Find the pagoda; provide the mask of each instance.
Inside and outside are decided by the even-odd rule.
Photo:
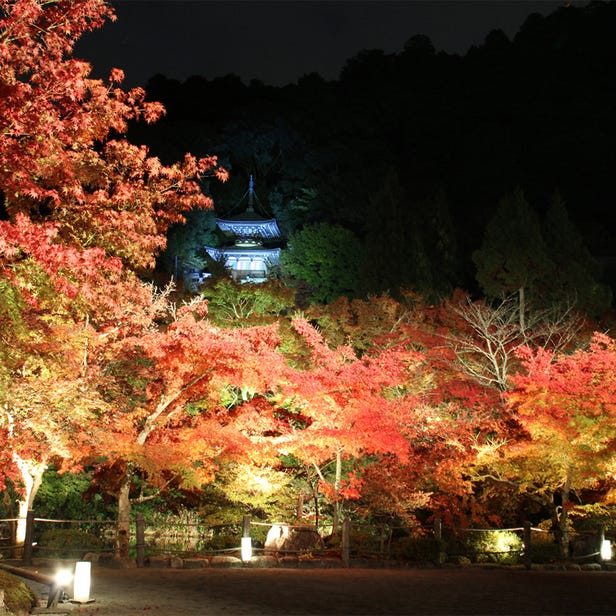
[[[230,272],[234,281],[241,283],[260,283],[266,281],[271,275],[272,268],[279,265],[281,249],[279,245],[281,241],[281,234],[275,219],[263,217],[255,211],[254,203],[258,200],[254,190],[254,182],[251,174],[249,181],[249,186],[247,191],[239,202],[237,207],[247,199],[248,204],[245,212],[229,217],[216,219],[217,226],[224,234],[233,238],[233,244],[217,248],[205,246],[205,248],[210,257],[219,262],[223,262],[225,266]]]

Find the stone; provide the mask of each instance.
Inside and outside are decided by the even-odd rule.
[[[137,567],[136,561],[134,559],[126,558],[114,557],[107,562],[107,566],[117,569],[128,569]]]
[[[205,559],[201,558],[185,558],[183,567],[186,569],[194,569],[203,568],[209,566],[209,561]]]
[[[321,538],[317,530],[314,526],[307,525],[303,526],[292,526],[285,524],[273,524],[269,531],[265,543],[265,551],[288,552],[308,552],[314,550],[322,549],[323,543]]]
[[[304,568],[307,569],[339,568],[343,565],[340,559],[328,558],[317,558],[313,559],[307,558],[299,558],[298,564],[300,569]]]
[[[242,563],[241,559],[231,556],[217,555],[212,557],[210,563],[212,567],[241,567]]]
[[[169,560],[169,564],[171,568],[178,569],[180,569],[184,567],[184,559],[179,557],[171,557]]]
[[[160,556],[151,556],[149,559],[149,566],[152,568],[167,568],[169,565],[169,558]]]
[[[464,556],[460,555],[459,556],[455,556],[449,557],[448,562],[450,564],[452,564],[462,566],[470,565],[471,563],[470,559]]]
[[[279,566],[278,559],[271,555],[259,555],[253,556],[248,564],[252,567],[261,568],[270,568]]]
[[[87,552],[83,557],[82,560],[88,562],[94,563],[98,563],[102,559],[108,558],[106,560],[113,558],[113,554],[91,552]]]

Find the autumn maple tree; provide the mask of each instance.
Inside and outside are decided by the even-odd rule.
[[[96,363],[91,352],[113,329],[146,320],[153,301],[151,291],[135,274],[153,266],[156,252],[163,247],[168,226],[183,219],[183,212],[194,207],[209,207],[212,201],[201,192],[199,179],[210,174],[225,178],[214,157],[198,159],[187,155],[183,161],[168,167],[122,137],[130,121],[154,121],[164,112],[160,104],[146,102],[143,89],[122,90],[122,71],[113,70],[107,82],[90,78],[90,65],[71,56],[76,39],[114,17],[111,7],[101,0],[3,0],[0,4],[0,188],[2,220],[0,224],[0,318],[2,322],[0,392],[2,403],[0,422],[12,464],[2,467],[22,488],[26,506],[45,466],[53,456],[77,458],[87,452],[87,427],[94,414],[102,412],[106,403],[96,389]]]
[[[609,485],[613,482],[616,459],[614,455],[616,443],[616,341],[603,334],[595,334],[588,348],[569,354],[552,352],[543,348],[519,350],[524,369],[513,377],[513,387],[507,396],[512,418],[520,429],[517,438],[497,443],[483,450],[477,460],[478,468],[483,468],[483,480],[507,487],[515,498],[536,502],[550,514],[562,556],[566,558],[568,547],[568,514],[573,505],[584,505],[584,490]]]

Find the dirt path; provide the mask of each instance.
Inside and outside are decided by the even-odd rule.
[[[72,616],[129,616],[148,614],[159,616],[226,616],[409,615],[616,615],[616,572],[534,571],[497,569],[491,570],[473,568],[384,570],[364,569],[220,569],[210,568],[195,570],[169,569],[135,569],[121,570],[94,568],[91,595],[95,602],[85,605],[61,604],[54,614],[68,613]],[[45,589],[39,586],[36,590],[43,595]]]

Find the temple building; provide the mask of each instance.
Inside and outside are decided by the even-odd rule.
[[[217,248],[211,247],[205,247],[208,254],[216,261],[223,262],[236,282],[244,283],[248,282],[257,283],[266,281],[272,275],[272,269],[280,264],[280,249],[281,235],[276,220],[271,218],[265,218],[255,211],[255,202],[259,199],[255,196],[253,179],[250,175],[248,190],[236,207],[240,206],[246,199],[248,204],[246,210],[239,214],[229,217],[216,219],[217,227],[234,242]]]

